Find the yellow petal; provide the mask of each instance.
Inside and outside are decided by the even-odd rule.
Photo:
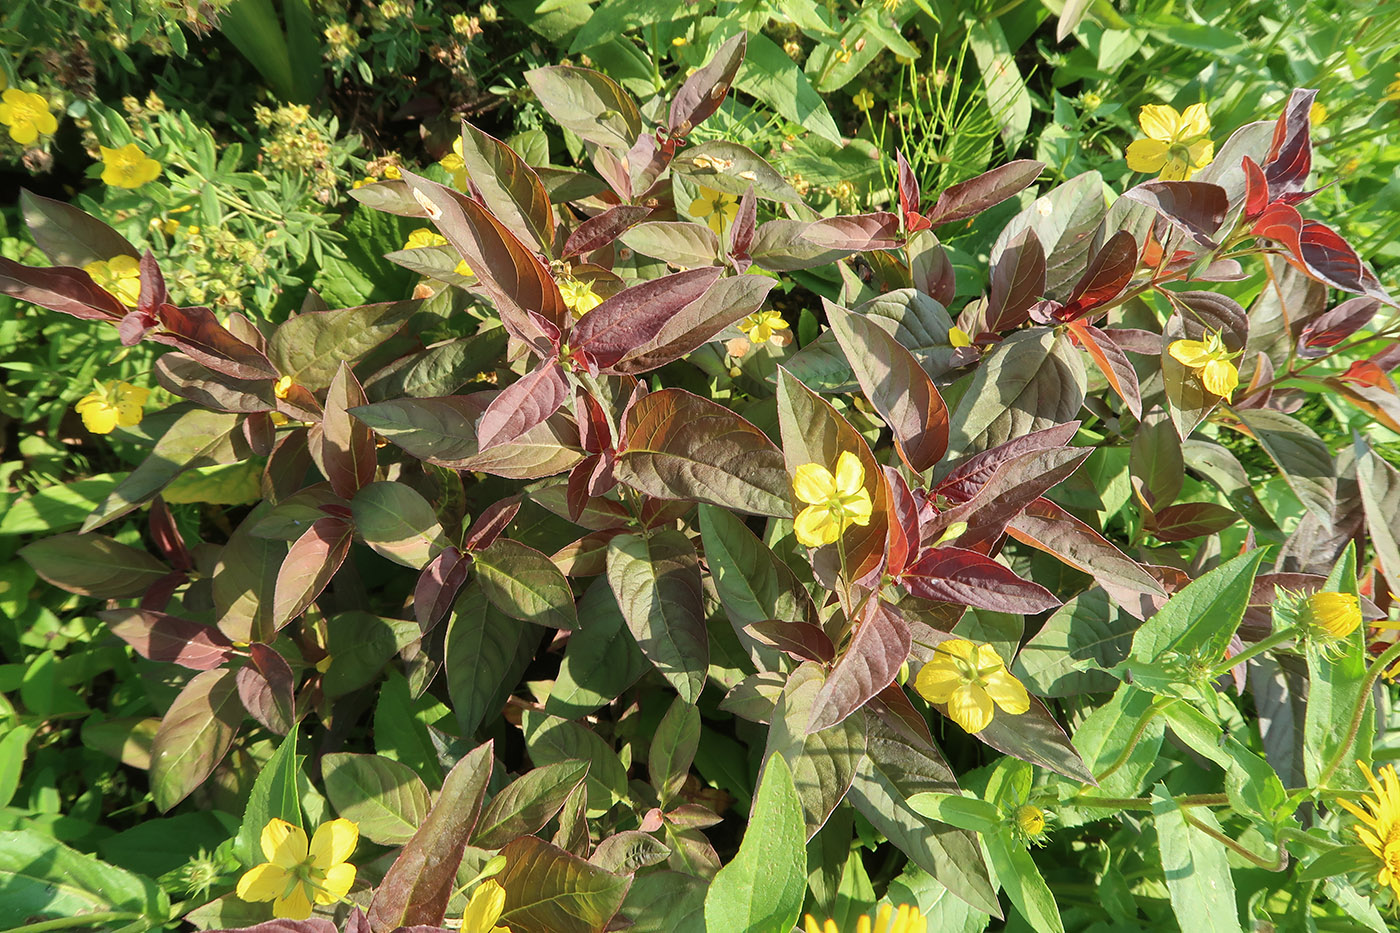
[[[714,212],[714,205],[712,200],[704,197],[697,197],[690,203],[689,212],[693,215],[699,217],[706,217]]]
[[[105,400],[95,399],[90,396],[80,401],[76,407],[82,418],[85,428],[93,434],[110,434],[118,424],[119,416],[118,410],[106,404]]]
[[[877,933],[884,933],[888,930],[892,909],[890,904],[885,904],[880,906],[877,912],[875,920]]]
[[[1192,340],[1175,340],[1169,346],[1168,351],[1172,357],[1187,367],[1196,368],[1202,367],[1212,359],[1205,342]]]
[[[268,862],[286,869],[291,869],[306,861],[308,850],[308,842],[304,830],[278,818],[273,818],[265,827],[260,836],[261,849]]]
[[[1228,400],[1238,384],[1238,373],[1233,363],[1225,360],[1213,360],[1205,364],[1201,371],[1201,380],[1207,391],[1215,395]]]
[[[856,495],[843,503],[843,512],[848,519],[855,524],[863,526],[868,524],[873,511],[873,507],[870,495],[868,491],[861,489]]]
[[[975,684],[965,684],[954,691],[948,702],[947,707],[949,717],[968,733],[977,733],[991,723],[993,716],[993,701],[984,689]]]
[[[334,904],[345,898],[356,879],[356,870],[354,866],[343,862],[333,866],[328,870],[319,890],[316,891],[315,898],[316,903],[324,905]]]
[[[989,644],[976,645],[974,663],[980,676],[985,676],[1004,667],[1004,662],[993,646]]]
[[[836,478],[825,467],[815,463],[807,463],[799,466],[795,472],[793,480],[794,493],[800,501],[813,505],[824,505],[838,495]]]
[[[1187,107],[1180,117],[1179,138],[1183,140],[1188,140],[1207,135],[1211,130],[1211,123],[1204,104],[1198,103]]]
[[[310,917],[312,912],[312,903],[303,884],[297,884],[287,896],[275,899],[273,905],[273,915],[279,919],[304,920]]]
[[[1140,110],[1139,123],[1144,133],[1150,138],[1164,142],[1170,142],[1175,139],[1182,124],[1182,117],[1175,108],[1169,105],[1146,105]]]
[[[1207,166],[1213,160],[1213,142],[1207,138],[1190,144],[1188,151],[1192,170],[1199,170]]]
[[[965,639],[955,638],[946,640],[936,646],[937,652],[965,661],[970,661],[975,656],[975,644]]]
[[[871,926],[871,921],[868,915],[861,915],[857,921],[856,933],[872,933]]]
[[[804,918],[804,933],[822,933],[814,917],[810,914],[806,914]]]
[[[1175,154],[1171,154],[1157,177],[1163,181],[1180,181],[1187,180],[1193,172],[1187,162]]]
[[[143,409],[139,404],[135,404],[129,401],[119,401],[116,407],[117,423],[125,428],[137,425],[142,421]]]
[[[237,885],[236,894],[240,899],[251,902],[268,901],[281,896],[291,876],[283,869],[269,863],[261,863],[242,875]]]
[[[954,690],[963,683],[964,678],[951,661],[943,658],[936,658],[922,667],[915,679],[915,689],[929,702],[939,704],[947,703]]]
[[[996,672],[985,678],[986,682],[986,692],[1002,710],[1010,714],[1018,715],[1027,712],[1030,705],[1027,691],[1020,681],[1003,669]]]
[[[840,455],[836,464],[835,483],[838,493],[843,496],[851,496],[862,490],[864,482],[864,469],[859,457],[850,451],[843,451]]]
[[[839,523],[834,520],[826,507],[814,505],[803,509],[794,520],[794,531],[798,541],[806,547],[817,547],[836,542],[841,530]]]
[[[474,892],[462,918],[461,933],[489,933],[502,913],[505,901],[505,890],[496,880],[492,879],[482,883]]]
[[[311,842],[309,852],[313,866],[325,870],[348,860],[353,853],[358,842],[358,825],[347,819],[342,818],[325,823],[318,827]]]
[[[1167,143],[1151,139],[1140,139],[1131,143],[1126,152],[1126,160],[1129,168],[1135,172],[1152,173],[1158,172],[1166,162],[1169,154],[1169,147]]]

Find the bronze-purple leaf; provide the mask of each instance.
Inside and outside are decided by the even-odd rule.
[[[1313,89],[1294,89],[1276,123],[1274,133],[1264,167],[1264,173],[1270,199],[1303,191],[1311,168],[1311,111],[1317,91]]]
[[[1113,391],[1121,398],[1135,418],[1142,418],[1141,390],[1136,372],[1123,350],[1104,332],[1081,319],[1071,322],[1070,330],[1079,343],[1088,353],[1105,377]]]
[[[1118,231],[1108,240],[1090,262],[1086,270],[1073,288],[1063,310],[1055,315],[1061,320],[1069,320],[1118,297],[1128,284],[1138,263],[1139,247],[1133,234],[1127,231]]]
[[[517,439],[536,426],[544,422],[558,410],[569,397],[570,386],[557,359],[549,359],[505,389],[490,402],[477,425],[478,449],[482,451]]]
[[[1320,356],[1323,348],[1332,348],[1367,324],[1379,308],[1380,300],[1367,296],[1360,296],[1343,302],[1307,324],[1300,335],[1300,354],[1306,356]]]
[[[81,267],[98,260],[108,260],[121,255],[138,257],[139,253],[128,240],[107,224],[69,204],[38,195],[22,188],[19,199],[22,213],[35,242],[55,266]]]
[[[130,311],[117,298],[95,284],[90,275],[81,269],[69,267],[32,268],[0,256],[0,292],[18,300],[87,320],[119,321]]]
[[[715,337],[723,329],[758,309],[777,282],[773,277],[753,275],[739,275],[720,279],[698,299],[684,306],[663,324],[652,339],[626,353],[611,369],[615,373],[638,374],[652,370],[683,356]]]
[[[350,523],[339,518],[327,517],[315,521],[292,545],[281,565],[276,581],[273,612],[276,628],[280,628],[299,615],[318,597],[346,557],[351,542],[353,529]]]
[[[219,668],[233,656],[231,641],[216,628],[162,612],[139,609],[116,609],[98,613],[111,632],[126,642],[141,655],[150,660],[174,663],[193,670],[211,670]]]
[[[519,238],[532,243],[536,252],[550,254],[554,244],[554,217],[549,198],[539,177],[529,165],[506,144],[464,121],[462,125],[462,157],[472,184],[491,213]]]
[[[208,307],[178,307],[164,303],[158,310],[157,317],[164,329],[151,336],[158,342],[174,346],[208,369],[240,380],[276,379],[279,373],[265,354],[236,337],[220,324]]]
[[[829,675],[814,699],[806,732],[811,734],[838,724],[891,684],[908,656],[913,639],[908,625],[901,612],[874,596],[869,601],[846,651]]]
[[[329,388],[321,427],[322,451],[320,461],[326,470],[333,489],[341,498],[352,499],[358,490],[374,482],[377,465],[374,439],[371,431],[365,424],[349,414],[349,409],[367,404],[365,393],[347,363],[343,362]]]
[[[910,594],[920,598],[936,600],[1014,614],[1033,614],[1058,607],[1062,603],[1043,587],[1021,578],[1006,566],[980,553],[962,548],[944,546],[930,550],[907,570],[900,581]]]
[[[716,267],[691,270],[640,283],[607,299],[579,319],[569,338],[570,347],[582,351],[602,370],[607,370],[634,350],[652,340],[671,317],[687,305],[701,298],[718,280],[723,270]]]
[[[676,93],[669,110],[668,129],[674,135],[684,137],[716,111],[722,103],[733,82],[746,51],[747,34],[742,31],[723,43],[709,62],[689,76]]]
[[[421,571],[414,593],[414,608],[416,620],[425,634],[438,624],[451,607],[468,574],[470,563],[456,547],[448,547],[441,552]]]
[[[1134,187],[1123,194],[1123,198],[1147,205],[1170,223],[1182,230],[1201,246],[1212,249],[1218,246],[1211,238],[1219,229],[1229,209],[1228,197],[1224,188],[1211,183],[1188,181],[1149,181]]]
[[[1028,453],[1066,446],[1076,433],[1080,423],[1076,421],[1050,427],[1012,440],[971,457],[948,474],[932,491],[955,503],[963,503],[972,498],[1003,465]]]
[[[598,249],[613,243],[621,234],[642,221],[653,212],[650,208],[630,205],[615,205],[583,222],[568,236],[561,257],[566,259]]]
[[[926,216],[933,227],[974,216],[1018,193],[1033,182],[1045,167],[1042,162],[1031,160],[1015,160],[968,180],[951,186],[940,193],[936,203]]]
[[[1158,539],[1167,542],[1183,541],[1219,532],[1235,524],[1239,518],[1238,514],[1224,506],[1207,502],[1193,502],[1171,505],[1156,512],[1152,532]]]
[[[999,334],[1019,326],[1027,320],[1030,307],[1044,295],[1046,281],[1046,260],[1043,247],[1034,229],[1027,227],[1013,237],[993,267],[985,313],[985,328],[989,333]]]
[[[801,234],[802,238],[822,248],[847,252],[858,252],[896,248],[900,243],[900,219],[895,213],[881,211],[866,214],[852,215],[841,215],[814,222]]]
[[[819,627],[809,623],[778,620],[762,620],[745,627],[758,641],[787,653],[796,658],[826,663],[835,657],[835,648],[829,636]]]
[[[967,528],[957,541],[960,548],[988,551],[1004,531],[1006,523],[1046,492],[1071,476],[1093,452],[1093,448],[1058,447],[1027,453],[1001,464],[970,500],[944,512],[923,531],[926,536],[934,535],[953,522],[966,522]]]

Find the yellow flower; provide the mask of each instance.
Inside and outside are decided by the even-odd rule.
[[[157,178],[162,170],[161,163],[147,156],[135,143],[130,143],[118,149],[99,147],[103,164],[102,181],[109,186],[125,188],[137,188]]]
[[[117,426],[130,427],[139,424],[143,415],[143,408],[150,390],[122,382],[96,383],[96,390],[77,402],[75,408],[81,416],[86,429],[95,434],[110,434]]]
[[[774,332],[788,329],[789,325],[782,317],[780,313],[772,310],[764,310],[749,315],[739,324],[739,328],[753,344],[763,344],[775,336]]]
[[[463,914],[460,929],[461,933],[510,933],[509,927],[497,925],[505,903],[505,890],[496,880],[487,880],[476,888]]]
[[[371,176],[367,176],[352,183],[352,189],[358,189],[366,185],[372,184],[379,180]]]
[[[389,164],[383,169],[384,178],[396,180],[401,179],[401,170],[399,166],[394,164]]]
[[[921,914],[919,908],[905,904],[900,905],[897,909],[888,904],[880,906],[873,922],[869,915],[862,915],[858,918],[855,929],[856,933],[927,933],[927,917]],[[804,919],[804,933],[841,933],[834,920],[829,918],[820,926],[811,914],[807,914]]]
[[[261,849],[267,861],[254,867],[241,877],[237,886],[237,896],[246,901],[273,901],[273,916],[281,919],[304,920],[311,916],[313,904],[329,905],[344,899],[354,882],[357,870],[347,862],[358,842],[358,824],[346,819],[337,819],[318,827],[309,845],[304,830],[274,817],[261,832]]]
[[[1344,639],[1357,629],[1362,621],[1358,597],[1352,593],[1329,592],[1317,592],[1307,597],[1303,604],[1300,618],[1305,624],[1331,639]]]
[[[30,145],[41,135],[50,135],[56,131],[58,121],[49,110],[46,98],[36,93],[27,92],[14,88],[8,88],[0,96],[0,122],[8,127],[11,139],[23,145]]]
[[[1204,104],[1190,105],[1182,114],[1169,105],[1147,105],[1140,110],[1139,123],[1148,138],[1134,141],[1128,148],[1126,157],[1129,168],[1138,172],[1158,172],[1161,180],[1185,180],[1210,163],[1213,157],[1213,142],[1207,137],[1212,127]]]
[[[558,284],[565,303],[575,318],[579,318],[602,303],[603,299],[593,289],[592,283],[571,278],[567,278]]]
[[[723,235],[727,224],[733,221],[738,211],[738,197],[701,186],[699,196],[692,201],[689,210],[692,215],[703,220],[717,235]]]
[[[411,232],[403,248],[405,250],[449,245],[446,238],[429,228],[418,228]]]
[[[128,255],[119,255],[109,260],[92,262],[83,267],[97,285],[110,293],[125,305],[135,308],[138,304],[140,293],[140,277],[139,262],[135,257]]]
[[[1365,811],[1345,799],[1337,798],[1338,803],[1362,821],[1363,825],[1352,827],[1360,840],[1379,861],[1376,876],[1377,883],[1390,887],[1396,899],[1400,901],[1400,783],[1394,765],[1387,765],[1380,770],[1380,782],[1364,763],[1357,761],[1374,793],[1375,797],[1363,796],[1360,801],[1367,807]]]
[[[1321,101],[1316,101],[1311,105],[1309,113],[1310,121],[1313,126],[1318,126],[1327,120],[1328,112],[1327,108]]]
[[[467,190],[468,173],[464,161],[462,140],[459,136],[453,143],[452,152],[445,156],[439,161],[439,165],[452,176],[453,185],[460,190]]]
[[[963,639],[952,639],[940,643],[935,650],[935,657],[920,670],[915,685],[918,692],[931,703],[946,704],[948,716],[968,733],[979,732],[990,724],[994,715],[993,703],[1004,712],[1015,715],[1025,713],[1029,708],[1029,697],[1023,685],[1007,671],[1001,658],[989,644],[978,645]]]
[[[968,334],[960,328],[954,326],[949,329],[948,336],[949,342],[952,347],[957,348],[971,346],[971,340]]]
[[[1228,400],[1239,381],[1238,371],[1230,359],[1239,354],[1232,354],[1226,348],[1219,332],[1214,332],[1206,341],[1186,340],[1176,340],[1168,347],[1171,357],[1196,372],[1207,392]]]
[[[849,524],[868,525],[873,508],[870,492],[864,488],[864,468],[859,458],[851,451],[843,451],[838,458],[835,474],[819,464],[811,463],[798,466],[793,481],[796,498],[808,505],[795,517],[794,530],[798,541],[809,548],[835,543]]]
[[[294,385],[292,378],[288,376],[282,376],[275,382],[273,391],[276,398],[284,400],[289,396]]]
[[[858,110],[863,112],[867,112],[874,106],[875,100],[873,95],[869,89],[863,89],[858,93],[853,96],[853,101]]]
[[[1014,821],[1019,835],[1028,842],[1037,843],[1044,834],[1046,825],[1046,818],[1044,813],[1040,808],[1030,804],[1023,804],[1014,812]]]

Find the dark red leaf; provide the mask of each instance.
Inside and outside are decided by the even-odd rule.
[[[801,234],[802,238],[822,248],[850,252],[858,252],[896,248],[900,243],[900,218],[892,212],[880,212],[856,215],[841,215],[814,222]]]
[[[1135,237],[1127,231],[1118,231],[1108,240],[1090,262],[1086,270],[1072,290],[1063,310],[1055,316],[1061,320],[1068,320],[1115,298],[1126,288],[1138,263],[1139,250]]]
[[[886,572],[897,577],[905,568],[911,556],[917,551],[921,537],[918,505],[903,476],[893,467],[887,465],[882,467],[889,485],[890,498],[889,505],[890,518],[888,528],[886,552]]]
[[[367,404],[365,393],[347,363],[342,363],[328,390],[322,424],[322,451],[321,462],[334,491],[344,499],[352,499],[358,490],[374,482],[377,468],[376,448],[372,432],[365,424],[349,414],[349,409]]]
[[[1242,166],[1245,178],[1245,198],[1244,219],[1252,220],[1262,214],[1269,204],[1269,190],[1263,169],[1250,156],[1244,156]]]
[[[87,320],[120,321],[130,310],[106,290],[98,287],[87,272],[71,267],[32,268],[0,256],[0,292],[18,300]]]
[[[469,552],[487,547],[503,532],[519,511],[522,495],[517,494],[492,504],[482,511],[467,531],[463,546]]]
[[[987,552],[1003,532],[1007,523],[1050,489],[1067,479],[1093,452],[1093,448],[1060,447],[1030,452],[1002,463],[968,501],[944,512],[924,532],[926,538],[938,534],[952,522],[966,522],[968,527],[957,540],[959,547]]]
[[[1373,297],[1362,296],[1347,300],[1307,324],[1300,336],[1300,346],[1310,350],[1334,347],[1368,323],[1379,308],[1380,302]]]
[[[274,919],[246,927],[216,930],[212,933],[337,933],[337,927],[333,921],[321,918],[312,918],[300,921],[283,919]],[[353,933],[349,928],[345,933]]]
[[[745,54],[748,34],[741,32],[722,44],[711,61],[690,75],[678,90],[669,108],[668,129],[673,134],[683,138],[719,108],[732,84]]]
[[[490,402],[477,425],[479,451],[515,440],[553,415],[568,398],[570,387],[558,360],[549,359],[505,389]]]
[[[652,340],[666,323],[684,307],[701,298],[719,279],[723,270],[717,267],[690,270],[641,283],[610,297],[578,320],[569,339],[570,347],[588,354],[600,369],[606,370],[624,358],[628,353]]]
[[[1213,503],[1194,502],[1173,505],[1156,512],[1151,532],[1160,540],[1167,542],[1183,541],[1220,532],[1236,523],[1239,518],[1238,514],[1226,507]]]
[[[745,627],[759,642],[779,649],[800,660],[810,660],[826,663],[835,658],[836,650],[829,636],[817,626],[809,623],[777,620],[766,620],[753,623]]]
[[[729,251],[732,257],[742,260],[748,260],[750,248],[752,244],[756,227],[756,197],[753,187],[749,186],[744,195],[740,198],[736,215],[730,233],[730,246]],[[742,268],[746,270],[749,264],[745,263]]]
[[[1047,590],[1038,584],[1022,579],[1006,566],[980,553],[960,548],[944,546],[930,550],[905,572],[899,581],[910,594],[919,598],[936,600],[1002,612],[1021,614],[1033,614],[1058,607],[1061,603]]]
[[[1046,281],[1046,259],[1042,244],[1032,228],[1028,227],[1011,239],[993,269],[984,317],[985,332],[1000,334],[1019,326],[1027,320],[1029,308],[1044,294]]]
[[[907,219],[912,215],[918,215],[920,210],[920,187],[917,179],[903,155],[902,151],[897,150],[897,181],[901,212]],[[928,227],[928,221],[923,218],[918,218],[924,221],[924,226]]]
[[[235,681],[241,702],[250,715],[269,730],[282,735],[288,734],[295,722],[294,698],[295,678],[286,660],[272,648],[260,643],[254,643],[249,646],[252,663],[241,668],[235,673]]]
[[[768,276],[738,275],[719,279],[701,298],[684,306],[665,322],[650,341],[628,353],[611,367],[612,373],[635,374],[646,372],[680,358],[715,337],[721,330],[760,308],[768,293],[777,284],[777,280]]]
[[[941,192],[934,207],[926,214],[933,227],[971,217],[1018,193],[1033,182],[1044,168],[1044,163],[1032,160],[1016,160],[948,188]]]
[[[630,205],[615,205],[580,224],[570,235],[566,241],[561,259],[567,259],[576,255],[588,253],[612,243],[624,232],[643,220],[652,212],[650,208]]]
[[[1123,350],[1107,334],[1083,320],[1077,320],[1070,323],[1070,330],[1082,347],[1087,350],[1115,393],[1119,395],[1135,418],[1141,419],[1142,406],[1139,382],[1136,372]]]
[[[1201,246],[1212,249],[1218,245],[1212,238],[1220,228],[1229,209],[1229,200],[1225,189],[1215,184],[1191,181],[1149,181],[1134,187],[1123,194],[1124,198],[1147,205],[1170,223],[1183,231]]]
[[[151,537],[160,553],[176,571],[188,571],[194,567],[193,558],[188,549],[168,507],[158,495],[152,503],[148,519]]]
[[[946,308],[954,300],[956,293],[956,273],[945,249],[932,233],[924,233],[911,237],[906,245],[910,255],[910,275],[913,287],[928,295]]]
[[[424,635],[438,624],[452,606],[470,568],[470,561],[464,558],[461,551],[454,547],[447,547],[434,558],[421,572],[414,590],[414,606],[415,616]]]
[[[1270,149],[1265,161],[1264,174],[1268,184],[1271,199],[1303,191],[1311,168],[1311,110],[1317,91],[1312,89],[1294,89],[1276,123]]]
[[[166,304],[159,307],[158,316],[163,329],[152,335],[152,340],[176,347],[199,363],[212,370],[241,380],[278,379],[279,373],[264,353],[236,337],[220,324],[209,308],[199,307],[182,308]]]
[[[950,472],[931,492],[944,497],[955,504],[961,504],[971,499],[1003,465],[1029,453],[1063,447],[1068,444],[1078,430],[1080,422],[1076,421],[1044,429],[1015,439],[975,455]]]
[[[891,684],[908,656],[912,643],[910,629],[902,614],[876,597],[871,597],[848,647],[814,698],[807,733],[811,734],[838,724]]]
[[[232,642],[217,628],[161,612],[141,609],[116,609],[98,613],[112,632],[149,660],[178,664],[192,670],[214,670],[224,665],[233,655]]]

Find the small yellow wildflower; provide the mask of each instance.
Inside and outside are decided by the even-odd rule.
[[[560,291],[565,303],[575,318],[579,318],[602,303],[603,299],[593,289],[592,283],[572,278],[568,278],[558,283]]]
[[[162,168],[160,162],[146,156],[142,149],[133,142],[118,149],[99,146],[103,164],[102,181],[109,186],[124,188],[136,188],[154,180],[161,174]]]
[[[739,328],[753,344],[762,344],[773,338],[776,331],[788,330],[789,325],[782,317],[780,313],[772,310],[764,310],[749,315],[739,324]]]
[[[1092,113],[1096,111],[1101,107],[1103,102],[1101,96],[1095,92],[1090,91],[1082,94],[1080,98],[1081,106],[1085,113]]]
[[[413,230],[402,248],[406,250],[449,245],[446,238],[429,228],[424,227]]]
[[[294,385],[292,378],[288,376],[282,376],[276,382],[274,386],[274,395],[279,399],[285,400],[289,396]]]
[[[1329,592],[1317,592],[1307,597],[1303,604],[1300,619],[1305,625],[1330,639],[1344,639],[1357,629],[1362,621],[1358,597],[1351,593]]]
[[[794,530],[798,541],[809,548],[835,543],[850,524],[865,526],[869,523],[873,509],[870,493],[864,486],[864,468],[858,456],[848,450],[839,455],[834,474],[825,467],[816,463],[803,464],[797,468],[793,480],[795,497],[808,505],[796,516]]]
[[[1389,886],[1396,900],[1400,902],[1400,779],[1393,764],[1384,766],[1379,772],[1380,781],[1363,762],[1357,762],[1375,794],[1375,797],[1363,796],[1360,801],[1367,807],[1364,811],[1351,802],[1339,797],[1336,802],[1362,821],[1363,825],[1352,827],[1360,840],[1379,861],[1375,877],[1379,884]]]
[[[130,427],[139,424],[143,416],[143,408],[150,390],[122,382],[96,383],[96,390],[77,402],[75,408],[81,416],[86,429],[95,434],[110,434],[117,426]]]
[[[100,0],[79,0],[79,8],[90,15],[100,15],[105,9],[105,4]]]
[[[263,829],[260,841],[262,851],[267,861],[256,866],[242,876],[237,885],[237,896],[245,901],[273,901],[273,916],[281,919],[304,920],[311,916],[313,904],[330,905],[342,900],[349,891],[356,877],[356,868],[347,862],[358,842],[358,824],[346,819],[337,819],[319,826],[309,844],[304,830],[275,817]]]
[[[461,933],[511,933],[509,928],[498,924],[505,902],[505,890],[496,880],[487,880],[476,888],[463,914],[460,929]]]
[[[1309,115],[1311,124],[1314,126],[1320,125],[1326,121],[1329,112],[1327,107],[1321,101],[1315,101],[1310,108]]]
[[[874,106],[875,100],[874,96],[868,88],[862,90],[853,96],[853,101],[858,110],[863,112],[867,112]]]
[[[971,346],[972,342],[968,334],[960,328],[954,326],[949,329],[948,336],[949,342],[952,347],[958,348]]]
[[[1044,834],[1046,823],[1045,813],[1039,808],[1031,804],[1023,804],[1015,810],[1014,819],[1018,831],[1028,840],[1034,841]]]
[[[384,177],[388,179],[398,180],[402,178],[400,166],[393,164],[388,164],[383,171]]]
[[[855,929],[856,933],[926,933],[928,918],[920,913],[919,908],[906,904],[900,905],[897,909],[888,904],[879,907],[873,923],[870,915],[862,915],[858,918]],[[835,921],[829,918],[820,926],[811,914],[807,914],[804,919],[804,933],[841,933]]]
[[[940,643],[935,650],[935,657],[922,668],[916,678],[915,689],[931,703],[946,704],[948,716],[968,733],[984,730],[994,718],[994,704],[1007,714],[1018,715],[1029,711],[1029,697],[1023,685],[1006,670],[1003,660],[989,644],[978,645],[963,639],[952,639]]]
[[[671,39],[671,44],[675,47],[685,47],[689,42],[688,38],[684,36],[678,36]]]
[[[738,213],[738,200],[736,196],[701,186],[699,190],[699,196],[692,201],[689,210],[692,215],[702,220],[718,235],[723,235],[728,224],[732,222]]]
[[[135,308],[138,304],[140,293],[140,277],[139,262],[134,256],[120,255],[108,260],[100,260],[90,263],[83,267],[97,285],[110,293],[125,305]]]
[[[372,176],[366,176],[352,183],[352,189],[358,189],[367,185],[374,183],[379,180]]]
[[[460,135],[453,143],[452,152],[445,156],[439,161],[439,165],[452,176],[453,185],[460,190],[467,190],[468,173],[465,166],[462,141]]]
[[[7,88],[0,97],[0,124],[7,126],[12,140],[23,145],[34,143],[40,135],[51,135],[57,130],[57,118],[50,112],[46,99],[37,93],[27,92],[14,88]]]
[[[1128,148],[1126,156],[1128,167],[1136,172],[1157,173],[1162,181],[1185,180],[1211,162],[1213,157],[1213,142],[1207,138],[1212,128],[1204,105],[1197,103],[1187,107],[1183,114],[1170,105],[1147,105],[1140,110],[1139,123],[1148,138],[1134,141]]]
[[[1228,352],[1218,331],[1210,335],[1206,341],[1186,340],[1175,340],[1168,348],[1171,356],[1185,366],[1195,371],[1207,391],[1228,401],[1239,382],[1238,372],[1231,360],[1236,354]]]

